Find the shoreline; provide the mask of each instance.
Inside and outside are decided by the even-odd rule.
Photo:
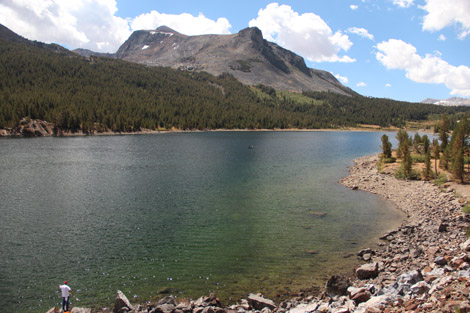
[[[283,132],[287,131],[294,132],[317,132],[338,131],[361,132],[365,131],[378,132],[383,132],[396,131],[396,128],[385,128],[375,125],[359,125],[356,127],[346,127],[319,129],[278,128],[268,129],[205,129],[201,130],[197,129],[191,129],[187,130],[174,128],[170,129],[153,130],[149,129],[142,129],[135,131],[120,132],[108,131],[100,131],[94,130],[90,132],[84,132],[80,130],[76,132],[64,131],[56,127],[51,123],[40,120],[29,120],[23,119],[17,128],[6,128],[0,129],[0,138],[13,138],[58,137],[102,136],[137,135],[164,134],[171,133],[185,133],[208,132],[269,132],[273,131],[278,132]]]
[[[278,313],[330,312],[334,313],[397,312],[413,311],[428,312],[455,312],[457,308],[462,312],[470,312],[470,254],[470,242],[466,236],[470,220],[462,210],[464,203],[462,199],[457,198],[452,187],[441,189],[432,183],[423,181],[404,181],[396,179],[392,174],[378,173],[376,166],[378,155],[357,158],[349,169],[349,175],[339,182],[353,190],[362,190],[382,196],[407,215],[402,225],[381,237],[377,249],[365,249],[357,253],[364,264],[356,269],[354,278],[350,276],[333,276],[319,295],[304,295],[281,303],[276,306],[273,301],[264,298],[258,294],[250,294],[247,299],[228,307],[222,307],[216,296],[202,297],[195,301],[176,302],[175,298],[169,296],[153,304],[132,306],[124,295],[117,295],[115,307],[115,312],[188,313],[246,313],[258,311],[265,313]],[[96,310],[87,309],[78,312],[109,312],[110,309]]]

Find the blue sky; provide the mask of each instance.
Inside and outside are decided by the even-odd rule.
[[[305,0],[279,1],[244,0],[223,2],[208,0],[191,1],[127,0],[0,0],[0,23],[28,39],[61,44],[69,49],[84,48],[104,52],[115,52],[133,31],[140,29],[154,29],[164,24],[186,35],[235,33],[244,28],[256,26],[262,30],[264,38],[274,42],[304,57],[309,67],[325,70],[332,73],[347,86],[365,96],[382,97],[410,101],[420,101],[426,98],[444,99],[453,96],[470,97],[470,0]]]

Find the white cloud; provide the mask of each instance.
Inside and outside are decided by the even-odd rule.
[[[463,39],[470,34],[470,0],[426,0],[426,5],[422,7],[428,14],[424,17],[423,26],[423,30],[432,31],[438,31],[450,25],[460,25],[460,29],[459,38]]]
[[[350,8],[353,10],[357,10],[358,9],[358,5],[350,5]]]
[[[351,27],[352,28],[348,28],[347,32],[359,35],[359,36],[372,40],[374,40],[374,36],[368,32],[369,31],[363,28]]]
[[[399,6],[403,8],[408,8],[412,5],[413,5],[414,0],[393,0],[393,4]]]
[[[54,42],[74,48],[82,47],[100,51],[114,52],[117,48],[130,34],[129,26],[126,20],[114,15],[117,9],[115,0],[76,0],[72,1],[50,0],[3,0],[0,4],[0,22],[13,31],[29,39],[41,41],[49,43]]]
[[[330,27],[325,23],[321,17],[313,13],[308,13],[300,14],[292,10],[291,6],[271,3],[264,9],[260,9],[256,19],[252,19],[249,23],[250,27],[258,27],[263,33],[264,38],[277,43],[283,47],[299,54],[311,61],[318,62],[353,62],[356,61],[347,55],[341,56],[339,55],[341,51],[348,51],[352,44],[348,36],[339,31],[333,33]]]
[[[359,87],[365,87],[368,85],[364,82],[359,82],[359,84],[358,82],[356,86]]]
[[[445,41],[447,39],[445,35],[441,34],[438,38],[438,40],[443,41]]]
[[[201,12],[197,17],[187,13],[177,15],[171,14],[160,13],[154,10],[149,13],[146,13],[139,16],[132,20],[131,27],[134,30],[139,30],[143,29],[147,30],[151,29],[155,29],[163,25],[167,26],[181,33],[188,35],[215,34],[229,34],[231,26],[229,22],[226,18],[218,18],[216,21],[206,18]]]
[[[342,83],[345,84],[349,83],[348,82],[348,78],[340,75],[341,74],[336,74],[336,75],[332,73],[335,77],[337,79]]]
[[[411,80],[420,83],[444,84],[447,88],[451,89],[451,95],[470,96],[470,68],[462,65],[458,66],[451,65],[442,59],[440,54],[436,55],[432,55],[428,54],[424,57],[418,55],[415,47],[401,40],[391,39],[390,40],[382,42],[377,45],[378,52],[376,54],[376,58],[388,69],[401,69],[406,71],[406,77]]]
[[[52,42],[64,45],[71,49],[80,48],[85,48],[100,52],[115,52],[124,41],[131,35],[132,31],[140,29],[154,29],[160,26],[165,25],[185,34],[194,35],[211,33],[218,34],[228,34],[231,26],[227,19],[221,17],[215,21],[211,20],[200,14],[196,17],[186,13],[178,15],[162,14],[155,11],[132,18],[125,19],[115,16],[117,9],[116,0],[0,0],[0,23],[4,25],[20,35],[32,40],[36,40],[48,43]]]
[[[390,88],[392,85],[389,83],[388,82],[385,86],[385,87]]]

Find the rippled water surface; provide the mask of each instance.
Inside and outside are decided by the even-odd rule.
[[[354,158],[379,152],[381,133],[345,132],[210,132],[128,136],[17,139],[0,139],[0,308],[6,312],[44,312],[61,301],[57,286],[66,279],[77,294],[71,304],[81,306],[105,306],[113,303],[116,290],[120,289],[134,302],[144,302],[158,296],[158,292],[167,291],[179,297],[195,298],[213,291],[227,303],[233,302],[249,292],[262,292],[273,298],[320,284],[332,273],[350,272],[355,259],[345,257],[372,242],[401,219],[401,215],[377,196],[347,189],[336,182],[345,175]]]

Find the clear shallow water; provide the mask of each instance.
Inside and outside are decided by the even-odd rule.
[[[377,196],[349,190],[336,182],[345,175],[354,158],[380,152],[380,133],[346,132],[211,132],[207,133],[174,133],[158,135],[60,138],[10,139],[0,140],[0,307],[8,312],[45,311],[59,302],[58,284],[67,279],[78,297],[72,300],[73,304],[83,306],[109,305],[113,303],[116,290],[120,289],[134,302],[146,302],[164,288],[179,296],[195,298],[213,291],[227,303],[235,301],[249,292],[262,292],[271,297],[321,284],[333,273],[349,273],[356,258],[343,258],[376,241],[378,236],[401,220],[402,215]]]

